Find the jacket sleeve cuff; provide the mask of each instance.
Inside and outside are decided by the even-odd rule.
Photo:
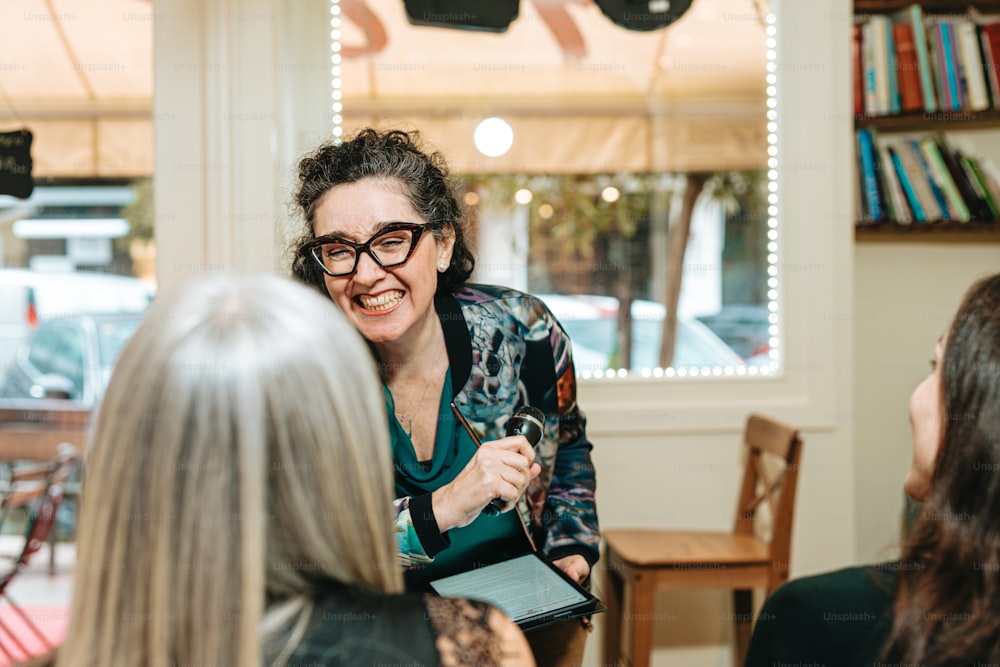
[[[547,553],[547,557],[551,562],[572,555],[579,555],[583,557],[592,568],[599,559],[599,553],[594,553],[594,550],[588,548],[582,545],[566,545],[568,546],[559,547]]]
[[[450,538],[441,532],[435,518],[431,501],[432,497],[429,493],[411,497],[409,505],[413,527],[426,555],[431,558],[450,546]]]

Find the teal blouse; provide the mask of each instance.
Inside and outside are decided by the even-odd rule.
[[[389,416],[389,429],[395,467],[395,491],[397,496],[416,496],[429,493],[453,481],[473,457],[477,448],[476,443],[459,422],[452,411],[450,398],[452,394],[451,372],[447,372],[439,403],[437,426],[433,456],[429,462],[417,460],[411,438],[395,416],[394,400],[387,387],[383,387]],[[450,546],[436,556],[431,562],[414,566],[406,571],[407,588],[420,589],[429,580],[470,569],[530,550],[530,546],[516,509],[497,516],[480,515],[469,525],[447,531]]]

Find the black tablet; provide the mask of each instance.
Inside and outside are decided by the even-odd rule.
[[[507,560],[430,581],[430,588],[439,595],[485,600],[500,608],[526,632],[563,620],[605,611],[606,607],[588,591],[576,583],[551,562],[536,552],[531,552]]]

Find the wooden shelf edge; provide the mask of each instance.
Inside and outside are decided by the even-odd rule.
[[[966,223],[945,222],[900,224],[888,223],[875,224],[867,223],[859,223],[855,225],[855,241],[862,242],[902,243],[1000,243],[1000,222],[971,221]]]
[[[854,119],[856,128],[864,127],[877,130],[899,132],[911,131],[920,132],[944,132],[960,130],[994,129],[1000,126],[1000,110],[988,109],[980,111],[959,110],[955,111],[917,112],[895,115],[877,116],[855,115]]]
[[[969,6],[975,6],[982,12],[1000,12],[1000,1],[994,0],[973,0],[963,3],[957,3],[953,0],[923,0],[915,3],[920,5],[928,12],[965,12]],[[875,13],[883,13],[903,9],[913,4],[917,0],[854,0],[854,13],[868,12]]]

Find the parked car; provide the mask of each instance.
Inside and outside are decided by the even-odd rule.
[[[94,407],[103,394],[122,349],[134,333],[142,318],[142,313],[119,312],[80,314],[53,318],[44,322],[16,352],[13,360],[0,380],[0,399],[28,399],[59,398],[70,399],[86,407]]]
[[[716,314],[699,316],[698,320],[705,324],[734,350],[752,365],[769,363],[770,339],[769,329],[770,325],[769,317],[770,312],[766,304],[727,304]]]
[[[39,324],[50,318],[78,313],[119,312],[142,313],[146,308],[156,292],[151,285],[137,278],[80,271],[58,272],[21,269],[0,269],[0,369],[6,368],[13,360],[13,354]]]
[[[603,370],[622,366],[617,359],[617,321],[619,304],[617,299],[611,296],[540,294],[541,298],[561,323],[571,339],[577,372]],[[726,367],[743,365],[745,361],[700,321],[689,318],[678,318],[673,367]],[[631,305],[632,327],[632,349],[630,370],[659,367],[659,349],[662,336],[662,324],[666,311],[662,304],[646,300],[634,300]]]

